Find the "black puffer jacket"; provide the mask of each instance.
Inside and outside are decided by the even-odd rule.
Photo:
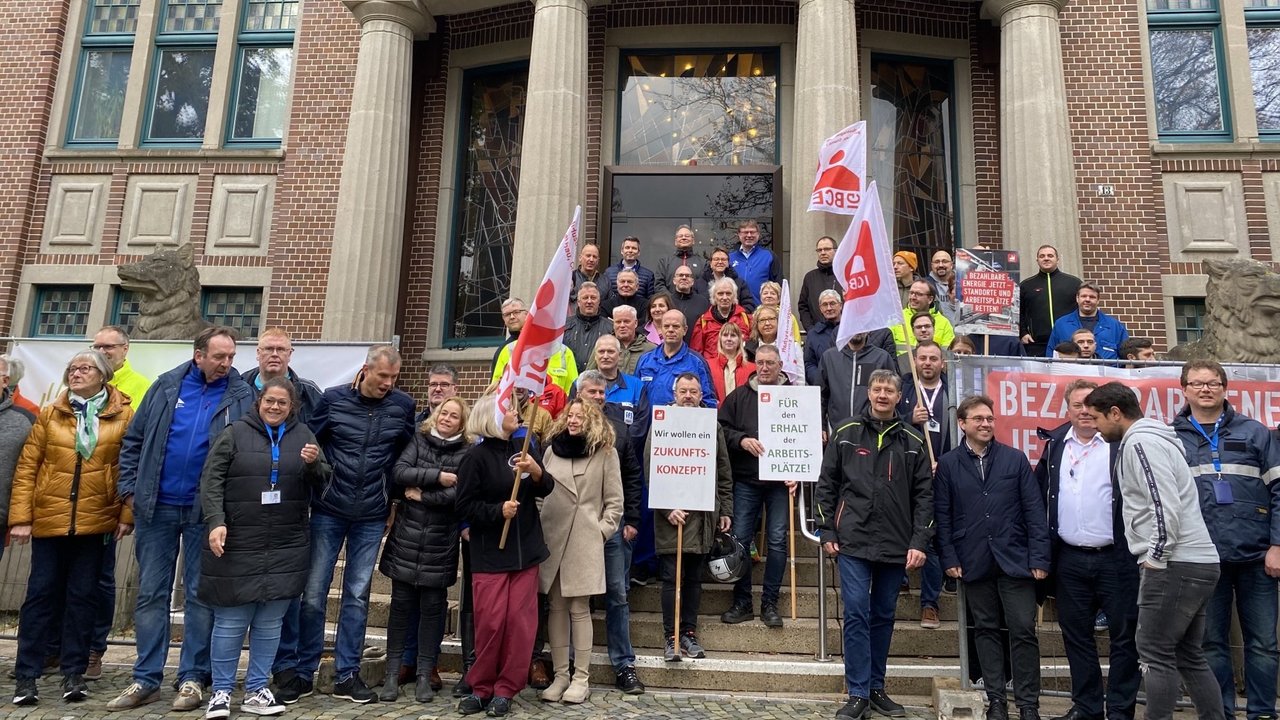
[[[253,410],[218,436],[209,450],[200,481],[202,510],[208,529],[226,525],[227,531],[223,557],[215,557],[205,541],[201,561],[200,597],[206,604],[223,607],[301,596],[305,587],[310,565],[309,528],[309,502],[312,487],[321,486],[331,473],[323,453],[309,466],[300,457],[304,444],[317,444],[310,429],[294,417],[285,423],[285,433],[279,444],[278,491],[281,495],[279,504],[262,504],[262,492],[270,490],[272,447],[264,423]]]
[[[385,520],[389,512],[388,484],[395,461],[414,434],[415,405],[412,397],[395,388],[382,398],[375,399],[362,396],[357,388],[350,386],[334,386],[325,391],[320,412],[311,424],[333,468],[332,479],[314,499],[314,510],[331,516],[356,521]]]
[[[419,432],[401,455],[394,468],[393,479],[398,486],[422,490],[421,501],[400,499],[394,523],[385,544],[379,568],[383,574],[395,580],[422,587],[444,588],[452,585],[457,577],[459,529],[455,507],[456,485],[445,488],[439,482],[440,472],[456,473],[460,463],[470,446],[461,435],[449,440]]]

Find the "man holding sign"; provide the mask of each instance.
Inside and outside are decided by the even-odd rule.
[[[706,485],[712,476],[707,472],[700,472],[680,480],[664,477],[663,466],[676,464],[661,462],[664,455],[689,455],[688,448],[676,453],[663,440],[656,427],[649,453],[653,464],[650,506],[663,509],[668,505],[682,505],[685,509],[658,510],[654,515],[655,545],[661,564],[661,601],[664,635],[666,639],[665,661],[680,662],[682,655],[701,659],[705,654],[696,635],[702,583],[702,569],[713,544],[716,532],[728,532],[732,524],[733,486],[724,434],[718,427],[715,432],[713,501],[709,503],[687,501],[664,501],[668,489],[684,495],[702,495],[703,487],[692,493],[694,485]],[[701,382],[694,373],[682,373],[675,381],[675,408],[704,408]],[[679,628],[676,627],[677,585],[680,589]],[[682,560],[682,572],[677,575],[677,557]],[[704,510],[694,509],[695,504],[711,508]],[[655,417],[659,424],[668,418],[659,418],[656,411]]]
[[[932,473],[923,438],[896,415],[901,394],[900,379],[893,371],[875,370],[869,380],[870,405],[866,413],[837,427],[827,447],[816,492],[818,524],[824,551],[837,558],[844,606],[843,645],[848,702],[835,716],[845,720],[862,720],[870,707],[890,717],[906,717],[905,709],[884,693],[885,675],[899,589],[906,570],[922,567],[934,533]]]
[[[787,566],[788,493],[794,493],[798,483],[790,480],[784,484],[760,481],[760,458],[765,455],[765,449],[759,439],[758,387],[789,384],[783,375],[780,354],[776,346],[767,344],[759,347],[756,354],[757,373],[745,384],[729,394],[719,412],[719,421],[727,442],[734,483],[734,534],[744,546],[749,545],[759,522],[761,510],[766,509],[767,524],[766,535],[768,556],[766,562],[761,604],[761,619],[769,628],[781,628],[784,623],[777,609],[782,577]],[[746,574],[735,584],[733,606],[720,616],[722,622],[734,625],[754,618],[751,574]]]

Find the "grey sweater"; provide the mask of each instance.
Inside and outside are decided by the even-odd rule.
[[[1168,562],[1219,563],[1219,557],[1201,514],[1197,487],[1186,460],[1183,447],[1172,428],[1154,420],[1143,418],[1134,423],[1126,432],[1120,446],[1119,478],[1126,537],[1131,552],[1142,562],[1157,568],[1165,568]]]
[[[4,531],[7,527],[13,478],[18,460],[33,423],[34,418],[26,410],[13,405],[11,392],[6,389],[0,392],[0,532]]]

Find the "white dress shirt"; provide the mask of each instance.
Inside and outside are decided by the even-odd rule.
[[[1073,428],[1066,436],[1059,468],[1058,519],[1058,534],[1065,543],[1078,547],[1099,548],[1113,544],[1112,490],[1109,445],[1098,432],[1089,441],[1081,441]]]

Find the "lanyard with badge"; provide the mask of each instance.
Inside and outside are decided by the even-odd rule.
[[[266,505],[280,504],[281,496],[277,488],[279,473],[280,443],[285,432],[285,423],[281,423],[278,429],[278,433],[273,432],[272,428],[264,423],[271,446],[271,460],[270,489],[261,493],[261,504]]]
[[[931,433],[941,433],[941,426],[939,420],[935,418],[934,408],[935,402],[943,386],[940,384],[930,393],[928,389],[921,386],[921,393],[925,402],[925,406],[928,414],[928,420],[926,424],[927,430]]]
[[[1073,451],[1070,442],[1065,444],[1065,448],[1067,452],[1070,464],[1068,471],[1070,478],[1076,479],[1076,469],[1088,456],[1096,446],[1095,444],[1096,440],[1091,439],[1090,443],[1083,445],[1084,451],[1078,455]],[[1100,437],[1095,434],[1094,438]]]
[[[1193,427],[1206,439],[1210,446],[1212,464],[1217,475],[1213,483],[1214,494],[1216,503],[1220,505],[1233,504],[1233,493],[1229,482],[1223,479],[1221,474],[1222,470],[1221,458],[1219,453],[1221,416],[1215,421],[1212,434],[1207,433],[1202,425],[1193,417],[1188,416]]]

